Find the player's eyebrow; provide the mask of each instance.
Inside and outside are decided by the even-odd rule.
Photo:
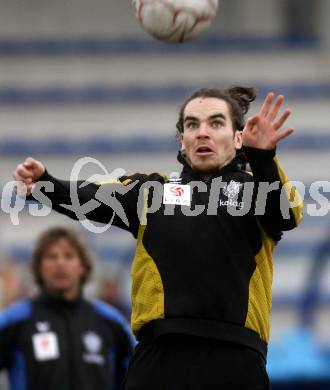
[[[222,113],[216,113],[212,115],[207,119],[213,119],[220,118],[224,120],[226,120],[227,119],[225,115]],[[184,118],[184,122],[191,121],[199,121],[199,118],[198,118],[194,116],[190,115]]]
[[[225,120],[227,119],[225,115],[222,113],[218,113],[211,115],[209,118],[209,119],[213,119],[220,118],[224,120]]]
[[[184,118],[184,122],[191,121],[198,121],[199,119],[197,117],[193,116],[188,116]]]

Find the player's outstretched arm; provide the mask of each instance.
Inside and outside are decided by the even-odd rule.
[[[273,93],[269,93],[265,99],[260,111],[255,115],[248,119],[242,134],[243,144],[244,150],[250,164],[255,181],[259,186],[258,190],[258,195],[266,196],[266,205],[264,214],[259,216],[259,219],[266,231],[276,239],[280,237],[282,231],[295,228],[302,218],[302,201],[296,189],[291,186],[288,179],[279,163],[276,153],[276,146],[278,142],[286,138],[292,134],[294,130],[290,127],[282,129],[291,113],[291,109],[285,109],[281,116],[279,113],[285,97],[281,95],[276,98]],[[278,182],[278,188],[264,194],[259,193],[261,188],[260,183],[270,184]],[[289,216],[284,211],[289,210]],[[282,189],[284,184],[287,190]]]
[[[28,157],[25,161],[19,164],[13,174],[14,179],[19,182],[25,184],[27,191],[27,195],[30,195],[32,192],[35,184],[39,179],[45,172],[45,167],[43,163],[30,157]]]
[[[78,219],[74,210],[69,210],[61,205],[71,205],[70,181],[60,180],[50,175],[47,171],[45,165],[41,162],[30,157],[23,162],[19,164],[13,174],[14,179],[17,181],[16,190],[17,194],[21,196],[27,196],[40,202],[40,200],[37,194],[38,190],[50,200],[52,209],[64,214],[74,219]],[[83,191],[79,191],[78,198],[84,203],[94,197],[97,188],[92,189],[91,186],[86,186]],[[47,184],[51,184],[52,191],[47,191],[46,186],[37,189],[36,186],[38,182]],[[77,183],[77,187],[81,183]]]
[[[287,108],[279,117],[279,111],[285,99],[283,95],[279,95],[274,102],[274,94],[269,92],[261,108],[260,112],[248,119],[242,135],[243,139],[243,145],[247,147],[251,147],[260,149],[269,150],[275,149],[276,146],[279,141],[289,136],[293,133],[294,129],[290,127],[286,129],[281,129],[291,114],[291,110]]]
[[[25,161],[18,165],[16,169],[13,173],[13,177],[17,182],[17,194],[22,196],[26,195],[44,204],[47,199],[46,204],[56,211],[66,215],[73,219],[80,220],[86,219],[107,224],[111,221],[115,225],[135,233],[137,223],[136,221],[137,217],[136,208],[138,195],[138,191],[129,191],[134,185],[133,180],[127,179],[124,182],[118,181],[114,183],[102,184],[92,182],[60,180],[54,177],[46,170],[45,165],[41,162],[29,157]],[[19,184],[24,184],[23,188]],[[130,223],[134,219],[134,224]],[[46,188],[49,183],[50,187]]]

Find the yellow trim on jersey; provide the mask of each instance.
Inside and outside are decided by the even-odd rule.
[[[143,244],[143,238],[147,222],[146,215],[147,209],[148,189],[144,193],[144,205],[143,214],[140,219],[141,223],[139,229],[137,240],[137,245],[131,271],[132,281],[132,308],[131,323],[134,334],[138,332],[141,327],[152,320],[159,319],[164,319],[164,290],[162,280],[158,269],[154,261],[145,248]]]
[[[275,245],[275,243],[265,232],[259,224],[263,244],[259,253],[255,256],[256,268],[250,280],[249,287],[248,310],[245,325],[244,326],[257,332],[266,343],[269,341],[270,325],[270,314],[272,299],[272,287],[273,269],[272,256]]]
[[[121,183],[125,186],[133,182],[133,180],[129,178],[127,179],[122,182]]]
[[[164,179],[164,183],[167,183],[169,180],[168,176],[164,174],[160,173],[157,173]]]
[[[121,182],[117,180],[112,179],[108,179],[106,180],[100,181],[96,181],[95,184],[101,186],[101,185],[112,184],[121,184]]]
[[[102,181],[96,181],[95,184],[98,185],[115,184],[122,184],[126,186],[132,182],[132,179],[128,178],[122,182],[118,180],[110,179]]]
[[[290,208],[292,212],[297,226],[300,223],[303,218],[303,201],[299,193],[293,185],[291,184],[284,171],[280,164],[277,156],[275,156],[274,161],[277,167],[281,182],[285,189],[290,205],[294,204],[296,206],[290,207]],[[297,197],[297,202],[296,200]]]

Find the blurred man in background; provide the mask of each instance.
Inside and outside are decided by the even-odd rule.
[[[134,342],[127,323],[118,310],[100,301],[88,302],[82,297],[82,288],[90,276],[93,267],[91,255],[76,232],[67,228],[57,227],[48,230],[41,235],[35,247],[32,262],[32,269],[35,280],[42,292],[35,299],[22,301],[12,305],[0,313],[0,368],[8,369],[11,390],[25,389],[30,390],[108,390],[119,389],[125,375],[129,357],[131,355]]]
[[[122,281],[117,275],[111,275],[111,270],[109,274],[105,269],[102,269],[102,275],[100,275],[98,282],[98,291],[97,295],[99,299],[105,302],[118,309],[127,319],[130,318],[131,310],[130,306],[125,303],[122,297],[121,291],[120,290],[122,286],[120,285]]]

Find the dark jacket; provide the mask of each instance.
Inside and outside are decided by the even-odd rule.
[[[37,298],[33,300],[21,301],[10,306],[0,313],[0,368],[8,369],[11,390],[106,390],[119,389],[126,371],[128,360],[132,352],[134,342],[127,323],[123,316],[114,308],[100,301],[89,302],[81,298],[75,301],[70,302],[55,298],[44,293]]]
[[[239,158],[235,158],[232,162],[215,173],[206,177],[194,171],[181,159],[184,166],[181,177],[170,181],[166,176],[156,173],[148,175],[138,174],[123,177],[116,183],[91,183],[81,188],[78,181],[77,193],[81,206],[96,197],[100,206],[88,212],[86,218],[107,224],[113,218],[112,223],[129,231],[137,238],[137,246],[132,268],[132,328],[138,339],[147,342],[165,333],[182,333],[225,340],[246,345],[259,351],[265,356],[269,337],[269,320],[271,304],[272,266],[272,255],[277,242],[281,239],[282,231],[294,228],[302,219],[302,202],[298,202],[296,207],[290,207],[288,200],[297,195],[295,189],[289,183],[273,151],[269,151],[246,148],[245,152],[253,174],[242,170]],[[52,181],[55,192],[46,192],[54,209],[76,219],[76,203],[69,210],[60,204],[71,204],[70,193],[70,182],[55,179],[46,172],[40,180]],[[189,184],[191,189],[191,204],[183,206],[163,204],[162,198],[165,184],[169,184],[179,193],[187,189],[179,186]],[[277,189],[269,193],[263,207],[263,198],[257,198],[259,185],[264,189],[262,182],[277,183]],[[114,194],[125,212],[127,225],[121,211],[113,202]],[[155,207],[154,200],[160,198],[159,207]],[[194,216],[191,210],[198,211],[196,207],[202,208]],[[241,211],[243,215],[235,215],[235,211]]]

